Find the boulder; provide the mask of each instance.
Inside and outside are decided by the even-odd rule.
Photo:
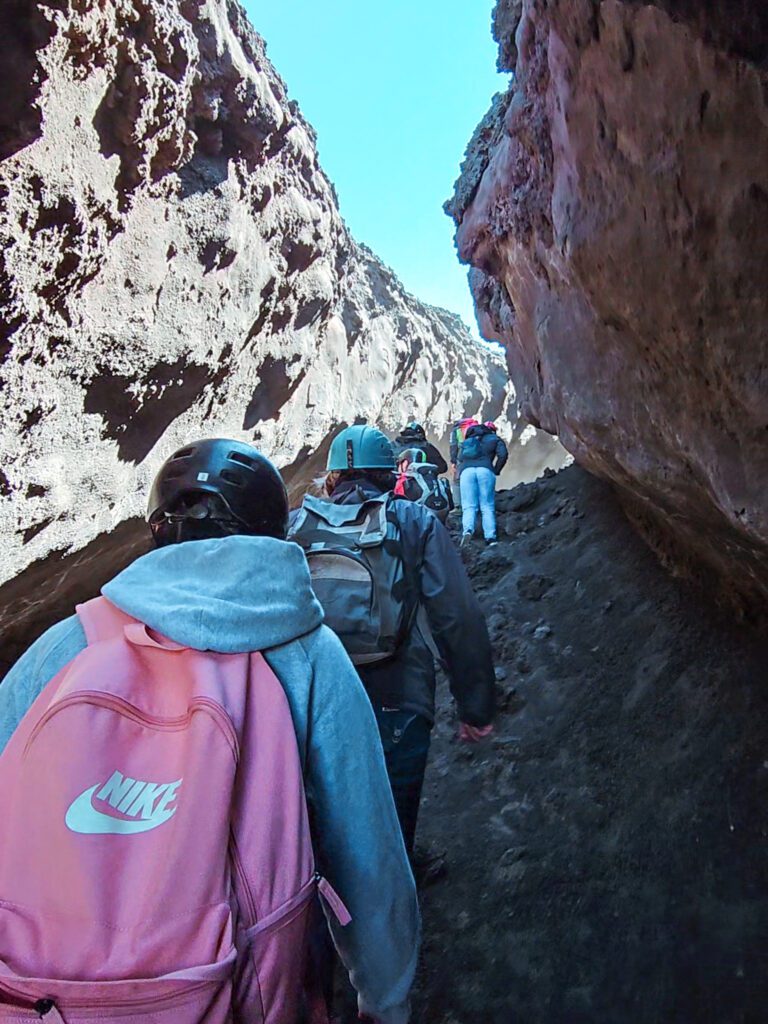
[[[673,0],[651,4],[614,0],[499,0],[494,18],[503,67],[515,71],[510,91],[497,98],[472,142],[448,212],[456,219],[458,254],[472,266],[471,283],[483,335],[505,345],[509,370],[528,422],[557,435],[581,465],[618,485],[635,523],[672,562],[743,598],[752,610],[764,609],[768,591],[768,292],[764,286],[768,260],[768,8],[754,0],[729,5]]]

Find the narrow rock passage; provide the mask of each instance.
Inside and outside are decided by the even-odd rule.
[[[457,746],[449,694],[444,686],[422,810],[420,839],[448,851],[449,875],[423,893],[424,946],[413,1019],[428,1024],[652,1024],[762,1021],[768,989],[765,955],[768,912],[768,695],[765,644],[720,617],[689,587],[669,577],[629,527],[609,487],[573,467],[498,496],[501,545],[470,550],[465,558],[489,620],[497,658],[501,711],[496,738],[476,747]]]

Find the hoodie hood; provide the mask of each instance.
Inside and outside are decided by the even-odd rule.
[[[324,619],[322,609],[314,594],[304,553],[297,544],[265,537],[233,536],[219,539],[189,541],[157,549],[137,559],[103,588],[102,594],[123,611],[177,643],[194,649],[228,653],[261,651],[287,643],[316,629]]]
[[[381,496],[386,493],[372,481],[363,478],[351,481],[342,481],[334,490],[329,499],[331,503],[341,505],[350,505],[361,504],[367,501]]]

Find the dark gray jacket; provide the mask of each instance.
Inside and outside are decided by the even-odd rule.
[[[430,511],[412,502],[392,498],[391,507],[400,528],[404,559],[425,612],[434,641],[445,664],[452,694],[457,703],[460,719],[470,725],[483,726],[493,721],[495,707],[495,678],[491,647],[485,620],[457,551],[446,529]],[[372,701],[383,706],[410,710],[434,721],[436,675],[433,654],[415,624],[397,655],[388,661],[368,666],[358,666],[358,672]],[[367,480],[340,483],[330,499],[336,504],[358,504],[383,492]]]
[[[458,454],[458,464],[459,474],[464,469],[471,466],[491,469],[497,477],[501,472],[508,459],[508,451],[504,442],[494,431],[483,425],[477,425],[469,428]],[[480,452],[476,457],[472,457],[468,454],[467,443],[472,437],[477,437],[479,441]]]

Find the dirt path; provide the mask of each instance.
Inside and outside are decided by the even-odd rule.
[[[768,1020],[768,686],[766,646],[718,616],[684,585],[668,577],[631,530],[607,487],[575,468],[498,496],[504,543],[488,552],[478,545],[466,558],[487,615],[496,651],[502,712],[497,737],[474,749],[454,745],[451,701],[444,689],[425,792],[420,838],[448,850],[449,875],[424,893],[424,954],[415,1003],[414,1021],[439,1024],[746,1024]]]

